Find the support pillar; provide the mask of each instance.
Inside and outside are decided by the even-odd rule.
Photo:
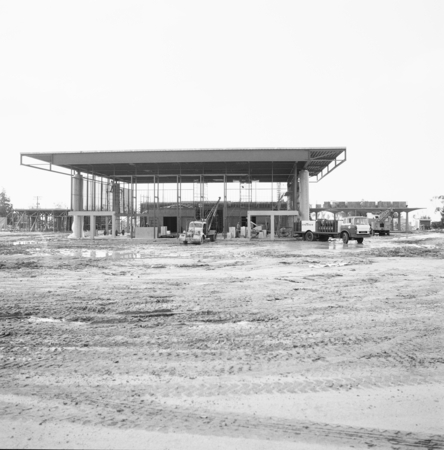
[[[117,218],[120,217],[120,208],[121,210],[120,201],[120,184],[118,183],[114,183],[112,187],[113,205],[113,213],[114,211],[112,229],[113,227],[112,234],[113,238],[117,237],[116,236],[116,231],[120,231],[119,226],[118,228]]]
[[[406,214],[406,232],[409,232],[410,231],[409,222],[409,215],[407,211]]]
[[[310,213],[309,208],[310,210],[309,199],[309,174],[307,170],[302,170],[299,175],[300,181],[300,209],[299,207],[300,212],[301,220],[310,220]]]
[[[292,195],[291,188],[292,188],[290,183],[287,183],[287,195],[286,208],[287,210],[291,210]]]
[[[94,239],[94,238],[96,231],[96,216],[92,215],[90,217],[90,239]]]
[[[182,213],[181,208],[181,179],[178,175],[176,179],[177,200],[177,215],[178,219],[177,224],[177,229],[176,231],[180,233],[182,232],[181,223],[182,223],[182,219],[181,215]]]
[[[226,238],[228,230],[228,219],[227,215],[228,215],[227,194],[227,178],[225,174],[224,177],[224,194],[223,215],[223,232],[224,238]]]
[[[199,176],[200,182],[200,197],[199,195],[200,201],[200,209],[199,207],[200,215],[200,219],[202,220],[204,217],[205,196],[204,187],[204,183],[203,176],[201,175]]]
[[[94,210],[96,209],[95,202],[96,192],[95,177],[96,176],[92,175],[92,178],[88,179],[88,186],[89,184],[88,191],[88,210]]]
[[[398,231],[401,231],[401,211],[399,211],[398,214]]]
[[[72,177],[72,187],[71,192],[72,200],[71,198],[72,207],[73,211],[83,211],[83,178],[79,172]],[[81,239],[83,234],[83,228],[84,216],[74,216],[73,219],[72,229],[75,239]]]
[[[112,238],[116,238],[117,227],[116,220],[116,216],[114,213],[112,216]]]
[[[273,240],[274,240],[275,236],[275,217],[273,213],[270,217],[270,239]]]
[[[292,196],[292,201],[293,203],[291,209],[299,211],[298,196],[299,195],[298,188],[298,177],[297,168],[295,168],[294,171],[293,183]]]
[[[247,213],[247,238],[250,239],[251,239],[251,215],[248,211]]]

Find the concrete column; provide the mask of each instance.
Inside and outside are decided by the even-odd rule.
[[[88,191],[88,210],[95,210],[95,195],[96,191],[95,180],[95,176],[93,175],[91,179],[88,180],[88,186],[89,184]]]
[[[117,225],[116,222],[116,216],[114,213],[112,216],[112,229],[111,234],[112,232],[112,238],[116,238]]]
[[[90,239],[94,239],[95,234],[96,230],[96,217],[93,215],[91,215],[90,218]]]
[[[247,238],[250,239],[251,239],[251,214],[249,213],[247,213]]]
[[[71,191],[72,199],[72,205],[73,211],[83,211],[83,177],[78,172],[72,179],[72,193]],[[74,216],[73,219],[72,229],[75,239],[81,239],[83,235],[83,228],[84,216]]]
[[[114,239],[116,237],[115,232],[119,227],[118,228],[117,218],[120,217],[120,207],[121,209],[120,200],[120,185],[119,183],[115,183],[114,182],[112,191],[113,201],[113,210],[115,214],[113,216],[114,223],[113,224],[113,235]]]
[[[112,189],[113,207],[112,210],[118,214],[120,214],[120,184],[118,183],[114,183]]]
[[[406,214],[406,232],[409,232],[410,231],[409,222],[409,215],[407,211]]]
[[[401,211],[399,211],[398,214],[398,231],[401,231]]]
[[[291,209],[299,211],[299,201],[298,197],[299,193],[298,188],[298,177],[297,168],[294,169],[294,174],[292,188],[292,205]]]
[[[287,195],[286,208],[287,210],[291,210],[292,195],[291,188],[291,184],[289,183],[287,183]]]
[[[224,195],[223,214],[223,232],[224,238],[226,238],[228,230],[228,220],[227,216],[228,214],[227,195],[227,178],[225,174],[224,177]]]
[[[271,240],[274,240],[275,236],[275,219],[274,215],[271,215],[270,220],[270,232]]]
[[[302,170],[299,175],[300,181],[300,205],[299,209],[301,220],[310,220],[310,215],[309,211],[310,207],[309,200],[309,174],[307,170]]]
[[[182,221],[181,197],[181,177],[177,176],[176,182],[177,196],[177,218],[178,216],[177,223],[177,232],[181,233],[182,231],[181,225]]]

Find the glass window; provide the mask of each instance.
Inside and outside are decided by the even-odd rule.
[[[355,218],[355,224],[358,225],[368,225],[369,223],[368,218]]]

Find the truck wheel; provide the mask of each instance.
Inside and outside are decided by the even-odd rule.
[[[365,238],[358,238],[356,239],[358,244],[362,244],[364,239]]]
[[[204,240],[203,236],[202,238],[201,236],[199,243],[199,245],[202,245]]]
[[[347,232],[343,232],[341,236],[342,240],[344,244],[347,244],[349,240],[349,236]]]
[[[183,242],[184,245],[188,245],[188,243],[185,239]]]
[[[386,234],[388,237],[390,235],[390,231],[387,231]]]
[[[314,241],[314,234],[310,231],[308,231],[306,232],[304,237],[306,241]]]

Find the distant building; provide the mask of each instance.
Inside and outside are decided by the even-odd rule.
[[[431,228],[431,222],[432,222],[430,218],[421,218],[417,220],[416,228],[419,230],[430,230]]]

